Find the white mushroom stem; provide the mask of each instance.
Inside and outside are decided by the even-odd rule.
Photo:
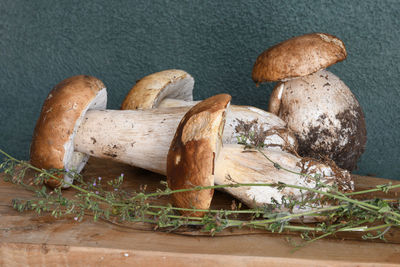
[[[74,140],[74,147],[75,151],[99,158],[110,158],[114,160],[162,174],[166,174],[166,160],[170,144],[180,121],[190,107],[183,107],[143,110],[89,110],[86,114],[77,130]],[[223,138],[223,143],[237,143],[237,138],[241,133],[238,129],[245,126],[257,133],[261,128],[267,135],[264,142],[274,147],[282,147],[295,144],[295,140],[293,136],[286,133],[282,124],[276,116],[258,109],[237,106],[232,108],[227,117]],[[255,124],[256,119],[259,123]]]
[[[280,150],[284,149],[291,152],[297,150],[297,141],[294,135],[286,128],[286,123],[277,116],[276,115],[258,108],[249,106],[230,105],[230,111],[226,115],[226,120],[224,136],[222,141],[227,144],[236,143],[236,139],[243,135],[243,130],[249,128],[248,132],[261,135],[263,132],[267,134],[264,141],[264,145],[270,148],[277,148]],[[169,98],[164,98],[158,106],[159,108],[182,107],[191,107],[201,101],[188,101]]]
[[[176,107],[185,106],[189,106],[191,107],[200,102],[201,101],[187,101],[178,99],[168,98],[164,98],[159,104],[157,107],[160,108]]]
[[[365,121],[363,113],[359,103],[348,87],[336,76],[332,73],[326,70],[321,70],[312,74],[281,83],[276,86],[271,95],[269,103],[269,111],[275,114],[284,120],[289,128],[294,131],[299,143],[299,154],[303,156],[318,158],[328,158],[334,160],[338,166],[351,171],[355,169],[359,158],[363,152],[366,140],[366,134]]]
[[[74,141],[74,145],[75,151],[82,152],[91,156],[102,158],[111,158],[114,160],[162,174],[166,174],[166,160],[169,147],[177,127],[184,114],[187,112],[188,108],[182,107],[178,108],[145,110],[89,110],[78,129]]]
[[[271,161],[267,160],[260,152],[244,150],[241,145],[232,145],[224,145],[215,164],[215,184],[256,183],[282,183],[310,188],[315,187],[316,183],[313,178],[298,175],[275,167],[272,161],[278,164],[282,167],[297,173],[304,173],[313,176],[318,173],[322,182],[331,185],[336,182],[343,191],[352,190],[354,186],[350,175],[347,171],[312,160],[304,160],[291,154],[286,152],[267,149],[262,149]],[[251,187],[245,187],[227,188],[223,189],[250,207],[259,206],[272,203],[273,197],[279,204],[283,196],[288,197],[294,197],[300,200],[301,194],[300,190],[292,188],[285,188],[279,191],[276,187],[260,186],[255,186]]]

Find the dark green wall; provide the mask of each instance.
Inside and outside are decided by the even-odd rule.
[[[244,1],[95,1],[1,0],[0,8],[0,147],[19,158],[28,158],[32,132],[42,104],[50,89],[63,79],[76,74],[88,74],[100,78],[108,87],[110,108],[117,109],[125,95],[138,78],[154,72],[170,68],[181,68],[195,76],[195,98],[200,99],[222,92],[231,93],[234,104],[247,104],[266,109],[272,84],[256,87],[251,79],[251,70],[257,55],[270,46],[293,36],[311,32],[326,32],[340,37],[346,44],[349,56],[346,61],[329,68],[350,87],[363,107],[366,117],[368,136],[367,149],[359,164],[359,173],[400,179],[400,104],[399,62],[400,58],[400,1]]]

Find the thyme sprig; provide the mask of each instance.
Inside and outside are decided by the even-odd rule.
[[[18,160],[0,149],[0,153],[6,157],[0,168],[4,173],[4,180],[16,184],[35,193],[35,198],[29,199],[17,198],[13,200],[13,207],[19,211],[33,211],[39,214],[46,212],[57,218],[68,216],[77,221],[81,221],[85,215],[92,215],[95,221],[99,219],[110,220],[121,222],[139,222],[152,224],[155,229],[165,229],[169,231],[174,231],[183,227],[195,227],[213,235],[229,227],[262,229],[271,232],[300,232],[300,236],[304,241],[300,246],[340,232],[364,232],[363,239],[385,239],[385,235],[391,228],[400,226],[400,219],[399,200],[390,200],[375,198],[360,200],[351,197],[358,194],[367,194],[379,191],[386,193],[400,186],[391,184],[379,185],[375,188],[356,192],[344,193],[340,192],[336,186],[323,183],[318,175],[310,175],[289,170],[272,161],[259,146],[249,146],[246,141],[246,149],[253,149],[259,152],[279,170],[286,171],[303,176],[307,176],[315,181],[315,187],[309,188],[302,186],[280,183],[258,184],[237,184],[219,185],[177,190],[170,190],[163,181],[164,189],[159,189],[155,192],[146,193],[146,186],[142,186],[136,191],[126,191],[123,187],[124,178],[123,174],[112,180],[106,182],[100,177],[85,179],[79,174],[69,170],[42,170],[25,161]],[[232,205],[231,209],[215,209],[203,210],[192,208],[178,208],[168,204],[159,204],[161,198],[180,192],[243,186],[263,186],[272,187],[282,190],[286,188],[295,188],[302,192],[300,200],[284,196],[278,201],[272,199],[272,204],[247,210],[240,205]],[[60,187],[50,191],[44,184],[48,179],[56,179],[64,185],[69,186],[77,192],[72,198],[65,197]],[[298,224],[308,217],[323,218],[322,222],[311,225]],[[183,210],[189,212],[205,212],[204,217],[183,216],[178,213]],[[74,184],[68,183],[59,178],[66,174],[74,177]],[[26,172],[30,169],[36,171],[32,180],[26,180]],[[327,201],[334,204],[324,205]],[[296,213],[293,207],[297,207]]]

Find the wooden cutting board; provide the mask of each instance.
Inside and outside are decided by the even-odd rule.
[[[228,229],[213,237],[194,229],[183,229],[176,233],[154,231],[150,225],[138,223],[121,225],[104,221],[94,222],[91,217],[87,217],[81,222],[76,222],[71,218],[55,219],[48,215],[39,216],[32,212],[19,213],[12,208],[11,203],[12,198],[30,198],[32,193],[12,184],[4,182],[1,175],[0,186],[0,266],[156,266],[287,266],[400,266],[400,230],[392,229],[387,235],[387,241],[363,241],[359,233],[342,233],[331,238],[318,241],[296,251],[287,241],[288,236],[296,242],[302,241],[294,235],[284,234],[272,234],[250,229]],[[160,187],[160,183],[165,177],[126,165],[105,160],[91,159],[83,171],[84,177],[88,178],[101,176],[105,179],[115,178],[124,172],[125,178],[124,188],[133,188],[146,184],[148,192]],[[357,191],[371,188],[378,184],[388,183],[390,180],[361,176],[354,176]],[[216,191],[212,208],[229,208],[233,199],[225,194]],[[387,195],[381,192],[376,195],[383,197],[397,197],[398,191]],[[73,190],[66,190],[65,195],[73,195]]]

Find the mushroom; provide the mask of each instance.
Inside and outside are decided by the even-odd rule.
[[[183,70],[170,69],[148,75],[141,79],[134,85],[125,98],[121,106],[122,110],[148,109],[178,107],[185,107],[188,109],[200,101],[193,101],[192,93],[194,84],[194,80],[192,76]],[[232,105],[226,119],[226,126],[223,135],[223,143],[237,143],[239,138],[243,136],[256,138],[261,143],[268,147],[282,149],[292,152],[297,151],[297,142],[295,137],[286,127],[286,123],[274,114],[265,111],[251,106],[238,106]]]
[[[40,116],[36,124],[31,145],[30,156],[31,163],[38,168],[49,169],[54,168],[80,172],[90,156],[102,158],[108,158],[160,173],[166,174],[166,159],[170,142],[177,126],[187,109],[181,107],[161,110],[106,110],[107,94],[105,86],[101,81],[94,77],[80,75],[66,79],[55,86],[46,99],[43,105]],[[46,183],[53,188],[59,186],[61,182],[51,179]],[[68,174],[63,177],[65,182],[72,183],[74,176]]]
[[[270,97],[268,110],[281,118],[287,123],[287,127],[294,131],[299,143],[299,155],[323,159],[328,158],[334,160],[338,166],[351,171],[356,168],[358,159],[364,151],[366,142],[366,129],[364,115],[357,100],[350,90],[337,76],[323,69],[345,59],[348,54],[342,41],[336,37],[325,33],[313,33],[289,39],[270,48],[259,55],[253,68],[252,77],[257,84],[268,81],[280,81],[274,89]]]
[[[167,183],[172,190],[194,188],[192,187],[244,183],[284,183],[304,186],[310,188],[315,187],[316,181],[308,177],[296,175],[277,168],[274,164],[264,158],[263,154],[253,151],[245,151],[242,145],[236,144],[222,144],[222,135],[225,117],[230,111],[229,107],[230,95],[216,95],[201,102],[190,109],[181,120],[171,144],[167,160]],[[336,184],[342,192],[353,190],[353,183],[348,172],[338,168],[333,164],[326,164],[310,159],[302,159],[286,152],[269,149],[263,149],[263,153],[267,154],[275,162],[283,167],[299,173],[312,174],[320,173],[321,181],[331,185]],[[273,201],[281,202],[283,197],[293,197],[302,198],[300,190],[289,188],[282,190],[271,187],[240,187],[224,188],[227,192],[251,207],[269,204]],[[181,208],[193,208],[205,210],[209,208],[213,195],[213,189],[203,189],[176,193],[171,196],[174,205]],[[194,212],[182,210],[182,214],[193,216],[203,216],[204,212]]]

